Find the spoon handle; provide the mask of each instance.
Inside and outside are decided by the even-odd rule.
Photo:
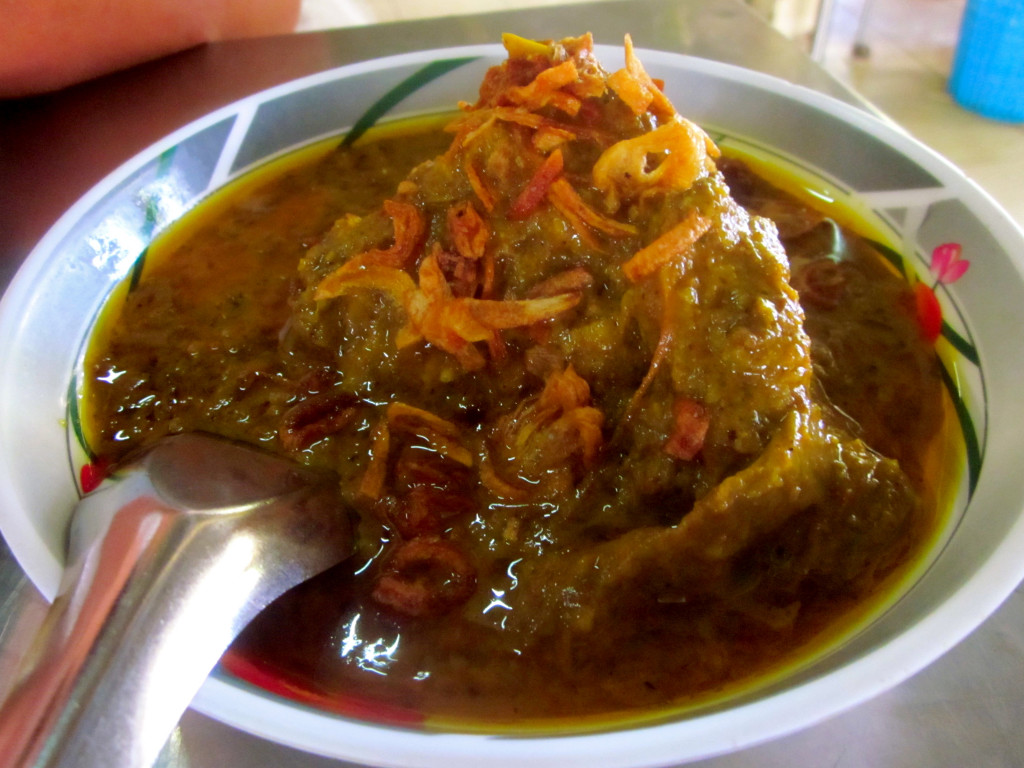
[[[0,710],[0,767],[5,768],[115,768],[151,765],[200,685],[238,632],[264,606],[288,588],[343,559],[350,541],[347,517],[339,509],[336,486],[310,485],[282,475],[275,480],[260,469],[238,464],[208,492],[194,487],[180,494],[180,483],[190,484],[191,465],[169,467],[150,460],[80,501],[71,524],[68,565],[60,589],[10,696]],[[239,484],[241,503],[230,504],[231,483]],[[316,554],[330,541],[334,555]],[[253,485],[268,484],[274,487],[254,493]]]

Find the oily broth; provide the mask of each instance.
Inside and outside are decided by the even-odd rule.
[[[277,358],[277,335],[287,319],[289,295],[298,258],[344,213],[363,214],[393,189],[415,163],[445,148],[448,137],[436,130],[444,118],[419,119],[412,126],[380,128],[354,152],[337,151],[338,139],[331,139],[263,165],[220,190],[161,233],[148,248],[142,277],[131,291],[127,280],[113,293],[97,324],[96,337],[109,345],[105,351],[92,344],[84,366],[103,384],[92,384],[83,400],[83,421],[90,446],[96,454],[117,459],[137,445],[172,431],[214,429],[230,437],[268,442],[277,434],[276,412],[271,403],[253,403],[243,395],[244,404],[228,413],[217,410],[211,425],[208,413],[189,410],[189,401],[158,402],[146,385],[146,372],[119,369],[119,324],[127,314],[138,321],[128,335],[135,340],[142,338],[165,351],[164,358],[144,361],[148,368],[178,364],[184,370],[202,370],[210,379],[207,390],[220,386],[226,394],[234,392],[235,376],[215,378],[242,355],[253,361],[252,376],[280,377],[281,371],[270,358]],[[413,145],[405,138],[410,130],[431,137]],[[243,338],[225,343],[226,327]],[[338,179],[360,178],[359,185],[338,184]],[[259,322],[239,318],[248,310]],[[174,360],[167,358],[168,345],[173,347]],[[101,418],[113,419],[100,429]],[[177,418],[167,418],[173,408]],[[299,457],[313,463],[311,455]]]
[[[291,392],[283,382],[315,374],[331,361],[306,350],[279,350],[280,331],[288,321],[293,275],[298,259],[339,216],[373,210],[417,162],[443,151],[451,137],[436,131],[437,122],[417,122],[363,138],[352,151],[309,151],[301,157],[286,157],[260,170],[260,177],[228,189],[197,208],[152,244],[139,286],[112,299],[90,347],[83,409],[91,449],[113,460],[167,432],[201,429],[272,446]],[[738,649],[726,657],[700,638],[705,626],[688,627],[685,613],[656,633],[626,643],[612,670],[595,668],[568,650],[550,649],[539,657],[496,645],[491,624],[462,619],[455,629],[443,622],[407,626],[367,609],[369,585],[352,574],[371,567],[390,535],[375,519],[363,518],[360,533],[361,550],[353,560],[297,588],[260,615],[233,646],[232,657],[249,659],[298,687],[335,701],[370,700],[467,727],[484,722],[583,723],[589,719],[660,716],[681,707],[705,705],[771,681],[819,655],[877,613],[915,573],[940,525],[948,491],[941,483],[956,451],[950,402],[939,387],[939,399],[929,412],[941,428],[917,441],[925,447],[917,474],[933,514],[916,522],[915,545],[890,572],[843,604],[825,603],[806,609],[797,629],[770,642],[739,636]],[[299,453],[299,460],[339,470],[344,485],[360,477],[372,442],[370,422],[357,423],[344,445],[322,440]],[[482,611],[500,611],[501,589],[514,589],[516,573],[512,565],[487,584],[491,591]],[[764,623],[786,623],[785,609],[765,608]],[[663,651],[690,643],[695,656]],[[138,355],[140,342],[158,352]]]

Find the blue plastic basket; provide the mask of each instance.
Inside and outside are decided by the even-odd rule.
[[[1014,122],[1024,121],[1024,0],[968,0],[965,10],[950,83],[950,91],[958,103],[987,117]]]

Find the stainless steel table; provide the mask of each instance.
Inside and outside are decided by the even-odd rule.
[[[263,88],[346,63],[414,49],[495,42],[503,31],[550,39],[591,30],[599,43],[619,44],[627,31],[639,46],[691,54],[763,71],[822,91],[869,110],[872,106],[832,78],[737,0],[628,0],[425,20],[203,46],[53,94],[0,103],[0,284],[5,286],[36,241],[79,196],[110,171],[155,140],[211,110]],[[1024,767],[1024,592],[1019,588],[997,614],[971,637],[930,668],[885,695],[808,730],[763,745],[700,763],[707,768],[930,768],[935,766]],[[162,765],[193,768],[341,767],[344,763],[315,757],[254,738],[190,711],[185,715],[161,758]],[[0,540],[0,697],[6,692],[14,666],[26,648],[46,606]]]

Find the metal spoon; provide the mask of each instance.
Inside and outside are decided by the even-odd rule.
[[[0,709],[0,766],[11,768],[27,766],[105,768],[151,765],[198,688],[236,635],[264,607],[287,590],[347,558],[352,548],[352,519],[339,498],[337,477],[305,469],[262,451],[206,435],[192,434],[164,438],[77,504],[70,526],[67,565],[59,592],[21,669],[18,683]]]

